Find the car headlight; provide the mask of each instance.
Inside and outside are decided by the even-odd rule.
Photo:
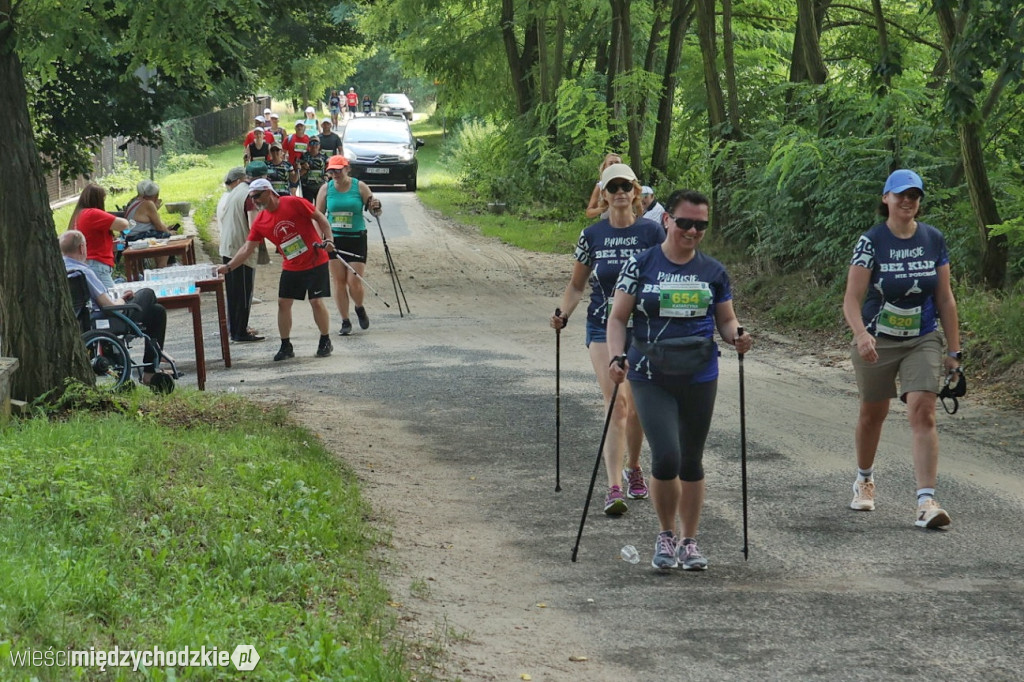
[[[351,162],[357,159],[356,153],[347,148],[343,148],[343,156]]]
[[[400,151],[397,155],[400,161],[407,162],[413,160],[414,153],[413,149],[407,148]]]

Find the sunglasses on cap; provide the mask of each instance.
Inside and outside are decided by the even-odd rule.
[[[634,189],[634,185],[631,181],[625,180],[612,180],[607,183],[604,188],[609,194],[615,194],[619,192],[630,192]]]
[[[688,218],[669,216],[669,217],[682,231],[687,231],[691,228],[695,228],[699,232],[706,230],[709,224],[707,220],[696,220]]]

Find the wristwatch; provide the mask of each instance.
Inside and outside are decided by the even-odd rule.
[[[958,350],[959,351],[948,351],[947,356],[954,359],[958,361],[962,361],[962,351]]]

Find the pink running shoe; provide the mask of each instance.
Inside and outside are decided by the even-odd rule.
[[[629,499],[647,499],[649,496],[649,491],[644,478],[642,468],[638,467],[635,469],[624,469],[622,473],[624,481],[626,485],[626,494]]]

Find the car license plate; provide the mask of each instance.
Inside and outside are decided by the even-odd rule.
[[[367,173],[376,174],[389,174],[389,169],[385,167],[368,167],[366,170]]]

